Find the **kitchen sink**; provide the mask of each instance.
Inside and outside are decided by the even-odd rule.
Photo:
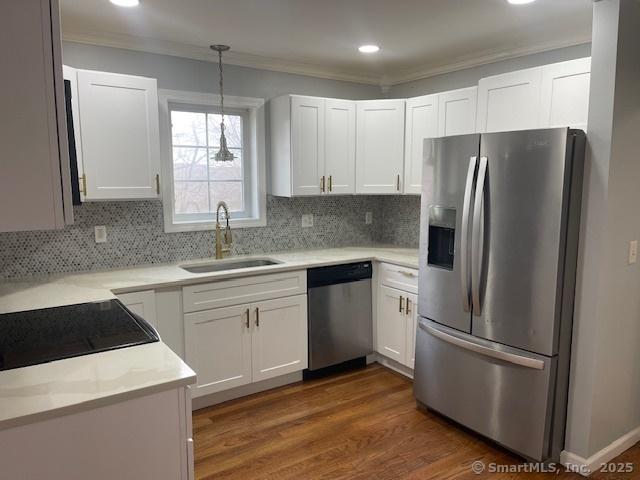
[[[261,259],[233,260],[222,260],[205,264],[183,265],[179,267],[191,273],[205,273],[222,271],[258,267],[270,266],[282,263],[282,262],[266,258]]]

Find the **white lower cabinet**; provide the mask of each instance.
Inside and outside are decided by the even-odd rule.
[[[252,378],[254,382],[302,370],[307,368],[308,359],[307,352],[307,295],[296,296],[266,301],[254,305],[252,310],[254,323],[251,341]]]
[[[404,313],[404,292],[385,286],[381,286],[379,292],[379,298],[377,321],[377,352],[400,363],[405,363],[407,354],[407,343],[406,339],[407,319]]]
[[[187,363],[197,374],[197,385],[191,389],[194,397],[213,393],[251,383],[252,370],[250,305],[240,305],[193,313],[185,314],[185,359]]]
[[[185,314],[185,360],[197,375],[197,384],[192,390],[194,397],[210,394],[251,383],[302,370],[307,367],[307,303],[306,294]]]
[[[387,264],[381,264],[381,283],[378,290],[378,299],[376,320],[377,338],[376,351],[380,354],[412,369],[415,363],[415,348],[417,320],[417,294],[391,287],[389,283],[398,284],[397,277],[406,274],[408,279],[406,283],[408,289],[415,290],[412,282],[417,281],[417,272],[411,269],[395,267]]]

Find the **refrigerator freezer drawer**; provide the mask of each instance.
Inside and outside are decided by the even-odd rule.
[[[549,458],[549,443],[552,420],[556,358],[550,358],[515,349],[474,337],[421,318],[419,322],[414,386],[416,398],[430,408],[528,458],[540,461]]]

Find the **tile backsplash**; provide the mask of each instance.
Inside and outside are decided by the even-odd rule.
[[[173,233],[164,233],[162,205],[160,201],[126,202],[87,203],[74,208],[75,224],[62,230],[50,231],[0,233],[0,279],[47,275],[66,272],[104,269],[212,257],[214,253],[213,231]],[[245,254],[275,251],[389,243],[400,246],[418,247],[419,198],[410,196],[356,196],[312,197],[290,199],[267,196],[267,227],[233,229],[234,241],[233,254]],[[95,225],[105,225],[107,229],[107,243],[96,244],[94,239]],[[314,227],[305,228],[301,227],[301,215],[309,213],[314,215]],[[373,224],[365,225],[365,214],[373,211]]]

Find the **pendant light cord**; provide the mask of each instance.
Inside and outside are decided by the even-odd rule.
[[[225,127],[224,124],[224,106],[223,83],[223,79],[222,56],[222,51],[220,50],[218,51],[219,57],[219,87],[221,103],[221,133],[224,134]]]

